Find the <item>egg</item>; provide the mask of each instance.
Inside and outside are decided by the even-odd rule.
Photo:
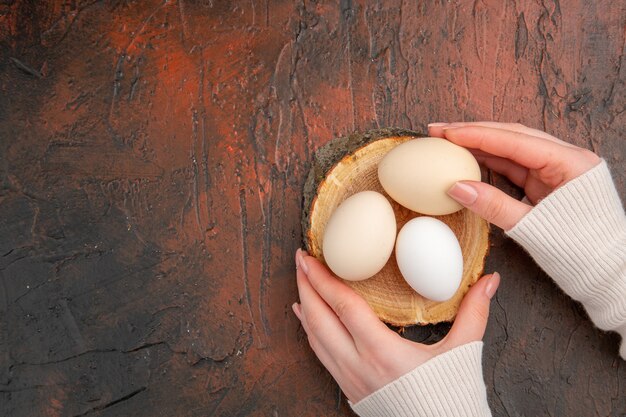
[[[397,226],[394,211],[386,197],[379,193],[372,191],[363,191],[351,196],[341,203],[332,214],[324,230],[322,245],[322,250],[324,259],[329,268],[338,276],[346,280],[359,281],[372,277],[382,269],[392,254],[396,236]]]
[[[434,218],[423,216],[411,220],[404,225],[398,234],[395,251],[397,264],[404,279],[420,295],[431,300],[441,302],[449,299],[455,294],[462,280],[463,268],[463,260],[461,248],[453,231],[443,222]]]
[[[481,174],[479,166],[473,155],[466,149],[444,139],[438,138],[419,138],[402,143],[387,153],[378,166],[378,174],[379,180],[384,189],[391,198],[410,210],[427,215],[444,215],[459,211],[463,207],[445,193],[456,181],[467,180],[481,181]]]

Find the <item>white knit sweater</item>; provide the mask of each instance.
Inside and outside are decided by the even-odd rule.
[[[533,258],[557,283],[568,295],[582,303],[593,322],[601,329],[616,331],[623,337],[620,354],[626,360],[626,216],[605,161],[556,190],[543,200],[510,230],[506,233],[528,251]],[[352,406],[353,410],[361,417],[387,417],[444,416],[449,417],[490,416],[481,364],[482,342],[474,342],[456,348],[434,358],[385,386]]]

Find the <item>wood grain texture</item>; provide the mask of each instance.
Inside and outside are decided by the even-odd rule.
[[[356,133],[347,137],[334,139],[316,151],[303,190],[302,228],[304,249],[311,255],[326,263],[322,242],[329,220],[337,208],[349,197],[364,191],[374,191],[383,194],[391,205],[395,216],[396,234],[411,220],[422,215],[404,207],[389,197],[379,180],[378,166],[381,159],[401,143],[421,137],[416,131],[403,133],[387,130],[373,130],[361,134]],[[458,289],[451,298],[443,302],[432,301],[419,295],[404,279],[397,263],[395,252],[391,254],[383,268],[373,276],[361,281],[343,281],[366,301],[379,318],[386,323],[396,326],[426,325],[453,321],[463,298],[469,289],[483,275],[485,261],[489,248],[489,223],[465,208],[454,213],[434,217],[448,225],[458,240],[463,256],[463,273]]]
[[[621,198],[626,197],[625,12],[619,1],[512,1],[344,2],[164,0],[50,1],[0,0],[0,414],[8,416],[340,416],[350,412],[336,385],[314,357],[289,305],[296,300],[293,253],[300,244],[301,191],[313,151],[335,136],[391,125],[424,132],[427,121],[484,120],[518,121],[599,153],[611,166]],[[498,270],[504,278],[491,312],[484,359],[489,398],[494,416],[620,416],[626,409],[626,365],[617,358],[618,337],[595,330],[580,307],[565,296],[519,247],[493,228],[487,271]],[[436,340],[446,329],[439,327],[406,331],[413,340]],[[495,174],[488,180],[519,197],[519,192]]]

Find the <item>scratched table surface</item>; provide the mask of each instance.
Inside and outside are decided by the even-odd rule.
[[[352,413],[336,384],[315,358],[290,307],[297,298],[292,254],[301,244],[301,189],[314,151],[334,137],[372,128],[394,126],[424,131],[428,122],[484,119],[524,123],[601,154],[611,166],[622,199],[626,189],[625,8],[617,1],[501,1],[365,2],[158,0],[61,1],[0,0],[0,401],[0,416],[339,416]],[[518,246],[493,227],[487,271],[498,270],[504,279],[493,305],[485,341],[484,372],[489,400],[494,416],[623,416],[626,411],[626,364],[618,358],[618,337],[595,329],[580,306],[566,297]],[[406,330],[413,340],[435,340],[447,330],[441,326]],[[485,179],[521,198],[521,193],[496,174]]]

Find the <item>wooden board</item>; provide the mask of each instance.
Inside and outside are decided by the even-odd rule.
[[[425,132],[427,122],[489,119],[521,122],[597,152],[608,160],[623,198],[626,188],[624,21],[626,17],[619,1],[472,2],[336,2],[163,0],[51,1],[2,0],[0,12],[0,414],[10,416],[341,416],[350,412],[336,385],[312,354],[289,305],[296,300],[294,250],[301,245],[301,191],[313,152],[333,137],[390,125]],[[499,270],[504,280],[494,302],[485,341],[485,375],[493,416],[540,415],[616,416],[626,411],[626,366],[617,357],[618,337],[595,329],[577,304],[566,297],[518,246],[493,227],[486,271]],[[446,325],[407,330],[407,338],[434,341],[445,333]],[[487,180],[520,197],[520,193],[499,176],[485,172]]]
[[[362,191],[376,191],[386,196],[394,211],[398,232],[410,220],[422,215],[402,206],[388,196],[378,180],[378,164],[388,152],[400,143],[423,136],[416,132],[399,132],[394,129],[380,129],[371,131],[353,134],[348,137],[334,139],[316,151],[303,191],[303,212],[302,229],[305,250],[325,263],[322,242],[326,226],[335,209],[348,197]],[[453,321],[464,296],[472,285],[482,276],[489,247],[489,226],[487,222],[466,208],[451,214],[435,217],[448,225],[458,239],[463,256],[463,274],[458,290],[450,299],[444,302],[436,302],[423,297],[414,291],[403,278],[393,253],[383,268],[374,276],[363,281],[343,281],[362,296],[381,320],[395,326],[425,325]]]

